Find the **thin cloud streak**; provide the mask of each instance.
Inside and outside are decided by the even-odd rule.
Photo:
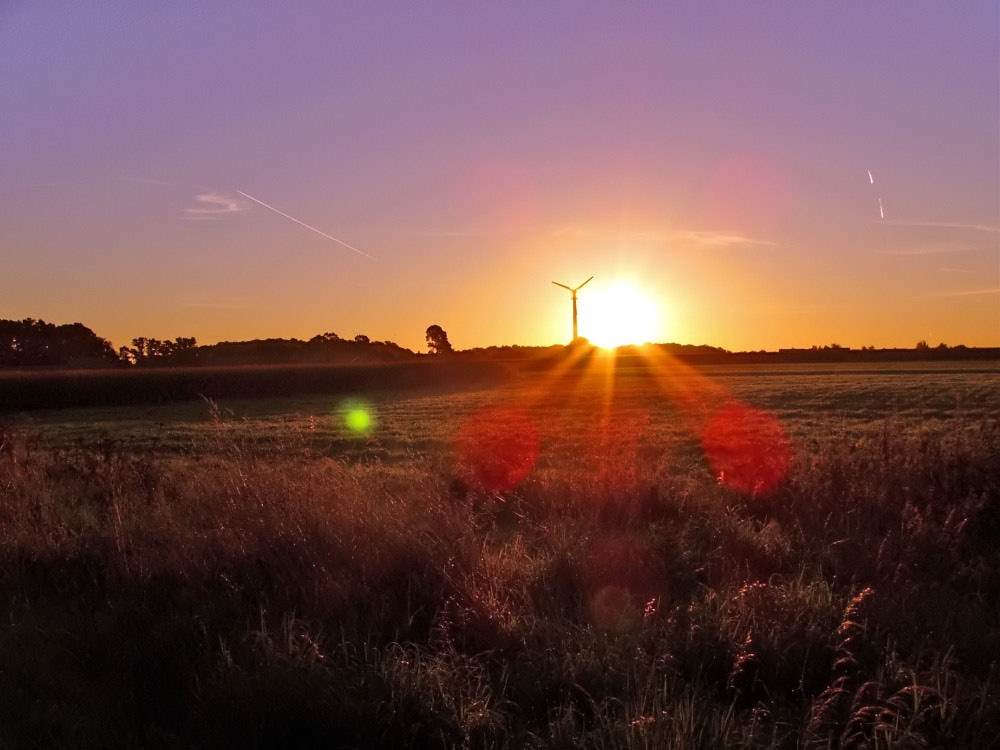
[[[942,255],[979,252],[987,249],[980,245],[964,243],[966,244],[935,244],[893,249],[880,249],[875,251],[877,254],[896,257],[909,257],[935,255]]]
[[[710,230],[685,230],[665,231],[657,229],[635,230],[627,232],[624,236],[631,241],[647,243],[664,243],[680,240],[708,247],[730,247],[743,245],[747,246],[770,247],[776,246],[776,242],[751,237],[733,232]],[[570,226],[560,226],[549,230],[554,237],[583,240],[603,236],[598,232],[584,227]]]
[[[753,238],[738,234],[714,231],[696,231],[692,230],[676,233],[675,237],[695,242],[702,245],[713,247],[726,247],[740,245],[746,245],[766,247],[772,247],[776,244],[772,241]]]
[[[217,193],[203,193],[195,196],[195,200],[204,205],[184,209],[187,214],[197,217],[213,217],[243,212],[249,208],[243,201]]]
[[[305,223],[242,191],[236,189],[236,192],[270,210],[298,224],[349,249],[374,261],[377,261],[377,259],[361,250],[339,239]]]
[[[930,228],[951,229],[1000,234],[1000,226],[970,223],[950,222],[931,222],[909,221],[891,221],[879,222],[881,224],[892,226],[922,228]]]

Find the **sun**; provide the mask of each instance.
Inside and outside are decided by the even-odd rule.
[[[660,333],[660,309],[651,298],[635,285],[626,281],[621,281],[612,286],[594,289],[590,294],[580,293],[580,334],[598,346],[608,348],[632,344],[640,344],[654,341]]]

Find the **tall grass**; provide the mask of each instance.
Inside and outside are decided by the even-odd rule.
[[[306,435],[275,453],[272,441],[218,418],[214,451],[193,459],[134,452],[119,444],[42,450],[23,432],[0,436],[0,582],[7,607],[0,634],[0,746],[55,746],[716,748],[721,747],[990,747],[1000,731],[1000,424],[985,419],[932,430],[919,423],[883,423],[800,450],[788,476],[767,496],[751,497],[723,485],[707,470],[679,475],[621,440],[594,447],[585,472],[550,461],[510,493],[479,490],[442,459],[433,471],[348,463],[317,453]]]

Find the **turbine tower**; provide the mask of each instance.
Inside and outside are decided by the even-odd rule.
[[[553,281],[552,283],[570,291],[572,296],[573,320],[573,341],[577,341],[578,335],[577,308],[577,292],[594,278],[593,275],[584,282],[575,288]]]

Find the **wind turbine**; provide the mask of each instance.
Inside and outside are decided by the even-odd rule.
[[[572,296],[573,316],[573,341],[575,342],[578,337],[577,308],[577,292],[594,278],[593,275],[584,282],[575,288],[556,282],[551,282],[554,284],[570,291]]]

